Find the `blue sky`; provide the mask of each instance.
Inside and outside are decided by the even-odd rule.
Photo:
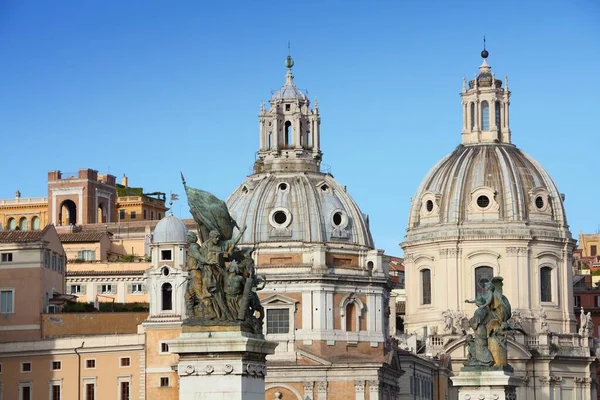
[[[596,232],[600,227],[600,185],[596,183],[599,124],[597,97],[600,87],[600,4],[595,0],[475,2],[441,1],[312,1],[290,2],[251,0],[241,1],[37,1],[0,0],[0,146],[3,156],[0,171],[0,198],[12,198],[18,188],[24,197],[46,196],[47,170],[73,172],[82,167],[130,177],[130,184],[154,191],[183,193],[178,172],[183,170],[190,185],[206,189],[225,199],[249,174],[258,145],[258,114],[260,102],[284,83],[287,42],[291,40],[296,84],[320,101],[323,159],[339,182],[343,184],[369,218],[376,245],[390,254],[401,255],[398,245],[404,237],[411,197],[429,169],[460,142],[462,76],[472,77],[481,63],[482,35],[487,36],[488,62],[499,77],[510,76],[512,141],[546,167],[565,196],[571,232]],[[176,216],[189,217],[184,200],[173,207]]]

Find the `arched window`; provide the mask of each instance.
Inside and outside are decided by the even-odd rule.
[[[40,228],[40,218],[36,216],[32,218],[32,229],[35,230],[39,230]]]
[[[162,309],[163,311],[172,310],[172,285],[169,283],[164,283],[161,288],[162,296]]]
[[[16,220],[14,218],[10,218],[7,224],[8,230],[15,230],[16,228]]]
[[[358,332],[357,321],[356,315],[357,311],[356,306],[354,303],[349,303],[346,307],[346,331],[349,332]]]
[[[290,121],[286,121],[285,124],[285,136],[284,141],[285,147],[290,147],[292,143],[292,130],[291,123]]]
[[[475,105],[472,101],[470,104],[470,129],[473,130],[475,125]]]
[[[476,296],[485,293],[485,285],[490,282],[493,276],[493,268],[486,266],[482,266],[475,269],[475,292]]]
[[[270,131],[268,134],[268,148],[269,150],[272,149],[272,134]]]
[[[483,101],[481,104],[481,112],[482,130],[487,131],[489,130],[489,105],[487,101]]]
[[[496,101],[495,104],[495,124],[499,132],[501,129],[501,103],[498,101]]]
[[[310,131],[307,131],[306,134],[306,146],[307,148],[311,148],[312,146],[311,135]]]
[[[27,223],[27,219],[24,217],[22,217],[19,222],[19,229],[22,231],[27,231],[28,229]]]
[[[425,305],[431,304],[431,272],[428,268],[421,271],[421,278],[422,300],[422,304]]]
[[[540,271],[540,286],[541,302],[552,302],[552,284],[551,280],[552,268],[548,267],[542,267]]]

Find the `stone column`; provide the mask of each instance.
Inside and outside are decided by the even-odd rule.
[[[354,380],[355,394],[355,400],[365,400],[365,381],[359,380],[355,381]]]
[[[516,400],[516,387],[523,385],[522,380],[513,376],[511,372],[500,370],[486,370],[484,367],[479,370],[471,369],[466,367],[456,376],[451,378],[454,387],[458,388],[458,400],[481,399],[510,400]],[[471,370],[464,370],[466,368]]]
[[[265,341],[263,334],[256,334],[248,332],[238,325],[197,325],[193,326],[183,325],[180,338],[168,342],[170,352],[180,355],[177,370],[179,378],[179,400],[265,400],[265,389],[264,378],[266,373],[265,356],[273,353],[277,343]]]

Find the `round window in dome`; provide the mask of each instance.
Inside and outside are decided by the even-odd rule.
[[[428,212],[432,212],[433,208],[434,204],[433,206],[433,201],[431,200],[427,200],[426,203],[426,209]]]
[[[325,192],[328,191],[329,188],[328,185],[325,184],[321,186],[321,190]]]
[[[483,195],[482,195],[477,198],[476,202],[479,208],[486,208],[489,206],[490,202],[489,198],[487,196]]]
[[[537,196],[535,200],[535,204],[538,209],[543,209],[544,207],[544,201],[542,197],[541,196]]]
[[[167,267],[163,267],[161,271],[164,276],[168,276],[169,274],[169,268]]]
[[[340,226],[342,223],[342,213],[338,211],[339,212],[335,212],[333,216],[333,224],[336,226]]]
[[[287,190],[288,187],[286,183],[280,183],[278,186],[279,190],[283,191]]]
[[[281,211],[276,211],[273,215],[273,220],[276,224],[281,225],[285,224],[287,220],[287,216],[285,212]]]

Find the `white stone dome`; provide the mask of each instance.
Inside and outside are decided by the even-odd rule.
[[[170,243],[186,243],[188,230],[183,221],[173,215],[168,215],[158,222],[153,233],[153,242],[157,244]]]
[[[477,144],[473,145],[460,145],[451,153],[434,166],[426,176],[413,198],[409,218],[409,232],[414,229],[430,225],[451,224],[460,227],[471,222],[477,224],[484,222],[504,222],[537,223],[550,227],[567,227],[567,223],[562,198],[550,176],[540,164],[512,144]]]
[[[289,241],[309,243],[334,242],[365,246],[371,250],[374,246],[368,224],[368,217],[364,215],[344,187],[329,174],[315,172],[299,173],[274,172],[252,175],[232,193],[227,202],[230,213],[241,228],[245,225],[247,229],[239,243],[246,244]]]

